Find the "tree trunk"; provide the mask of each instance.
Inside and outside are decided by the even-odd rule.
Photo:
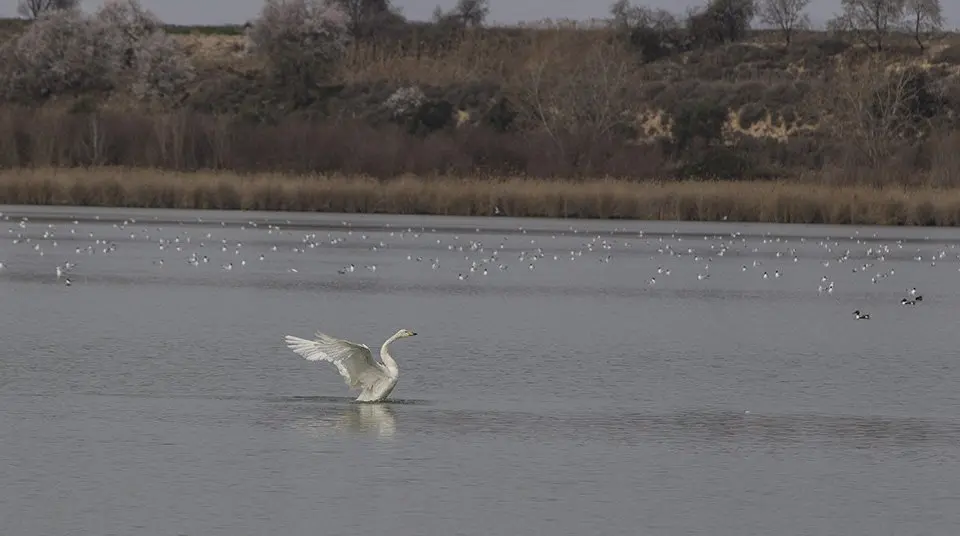
[[[923,42],[922,43],[920,28],[921,30],[921,20],[919,12],[916,17],[915,26],[915,39],[922,53],[925,49]]]

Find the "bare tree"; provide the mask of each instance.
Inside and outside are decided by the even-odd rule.
[[[619,0],[610,7],[611,25],[616,28],[623,30],[631,30],[642,27],[654,29],[660,31],[679,27],[676,17],[670,12],[664,9],[654,9],[643,6],[630,5],[629,0]]]
[[[643,62],[655,61],[677,50],[687,40],[686,33],[682,30],[682,26],[674,14],[664,9],[654,9],[643,6],[635,6],[630,4],[629,0],[619,0],[610,7],[611,18],[608,23],[612,29],[622,33],[633,49],[640,52]]]
[[[810,0],[759,0],[758,15],[761,21],[776,27],[783,33],[786,45],[790,45],[794,32],[809,26],[809,17],[804,11],[809,4]]]
[[[862,41],[878,51],[882,50],[885,39],[895,29],[902,24],[907,0],[842,0],[843,14],[834,22],[835,27],[853,31]]]
[[[516,82],[520,100],[524,105],[521,111],[524,119],[547,134],[553,141],[561,158],[576,165],[589,166],[590,153],[596,144],[613,133],[614,129],[626,119],[632,121],[628,97],[631,82],[630,53],[618,43],[598,41],[591,43],[558,43],[544,50],[542,56],[530,64]],[[575,151],[570,143],[577,140],[580,151]]]
[[[899,146],[921,139],[930,131],[932,120],[940,106],[940,96],[929,92],[924,72],[907,68],[887,70],[880,60],[873,59],[858,67],[837,69],[829,83],[823,85],[816,95],[819,100],[817,104],[831,118],[824,123],[832,129],[834,137],[853,149],[858,163],[876,169],[886,164]]]
[[[610,8],[610,12],[613,26],[622,30],[630,30],[638,26],[642,23],[643,15],[643,8],[631,4],[629,0],[617,0]]]
[[[907,20],[914,34],[915,39],[922,52],[925,48],[921,37],[926,33],[942,30],[944,22],[940,1],[938,0],[907,0],[906,8]]]
[[[687,18],[687,29],[692,40],[702,46],[738,41],[744,38],[750,28],[750,24],[756,13],[755,0],[710,0],[703,8],[689,10]]]
[[[336,4],[345,15],[347,32],[356,42],[373,34],[377,26],[383,23],[394,15],[390,0],[335,0]]]
[[[80,0],[19,0],[17,8],[18,13],[31,19],[35,19],[48,12],[58,10],[74,9],[79,7]]]
[[[459,0],[453,11],[461,21],[464,26],[479,26],[483,24],[489,13],[489,0]]]

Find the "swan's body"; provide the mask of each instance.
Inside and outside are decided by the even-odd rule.
[[[284,338],[288,347],[297,354],[310,361],[329,361],[336,366],[348,386],[361,391],[356,400],[362,402],[380,402],[387,398],[397,384],[399,371],[396,363],[389,352],[388,346],[397,339],[411,337],[417,334],[406,329],[402,329],[383,343],[380,352],[382,363],[375,361],[369,346],[331,337],[320,332],[315,333],[316,340],[308,340],[288,335]]]

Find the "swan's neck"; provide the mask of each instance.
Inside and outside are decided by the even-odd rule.
[[[392,357],[389,352],[389,345],[397,339],[396,334],[384,342],[381,348],[380,353],[383,364],[390,375],[396,377],[398,374],[398,369],[396,361]]]

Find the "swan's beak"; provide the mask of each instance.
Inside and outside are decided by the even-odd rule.
[[[410,332],[409,336],[415,336],[418,334],[415,332]]]

